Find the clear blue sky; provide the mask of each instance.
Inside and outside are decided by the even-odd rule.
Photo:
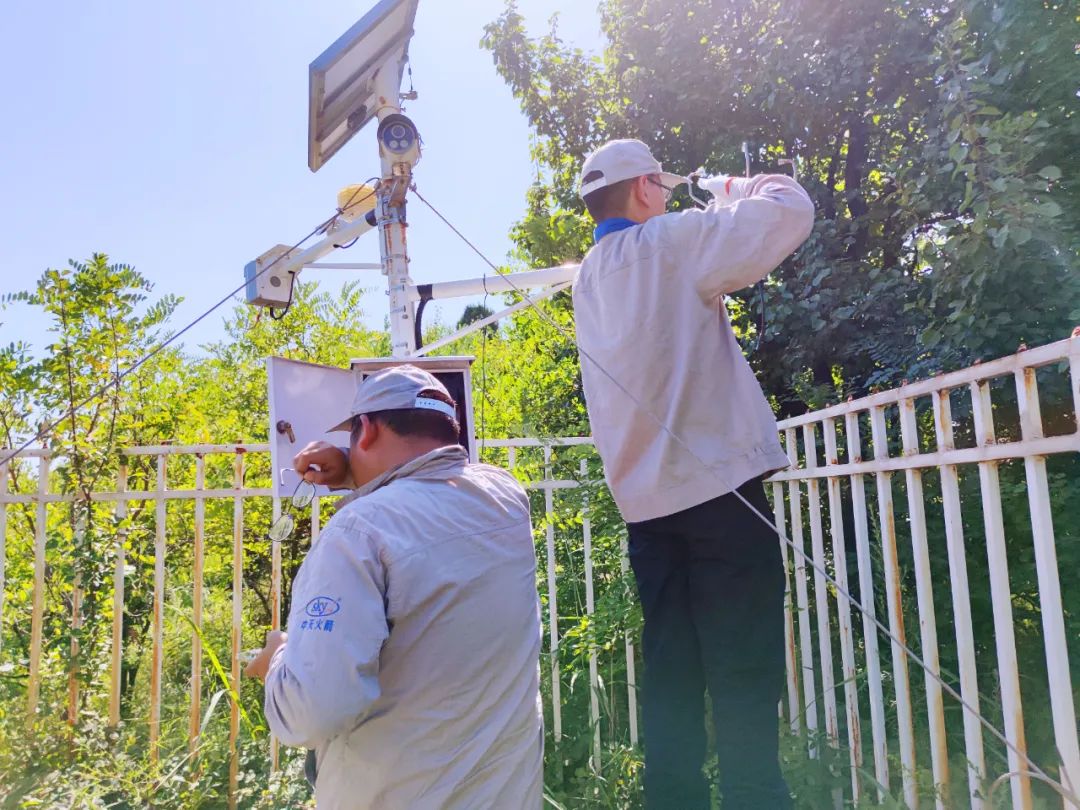
[[[362,131],[316,175],[306,167],[308,64],[371,6],[375,0],[287,2],[283,0],[163,3],[122,0],[101,4],[64,0],[58,3],[18,3],[7,10],[5,43],[0,52],[0,240],[6,256],[0,267],[0,293],[30,288],[43,270],[101,251],[140,270],[156,284],[155,294],[173,293],[185,298],[173,321],[179,328],[240,283],[245,262],[278,243],[293,243],[332,212],[338,188],[379,173],[373,126]],[[523,214],[525,191],[535,177],[525,119],[479,43],[483,26],[502,12],[503,0],[420,0],[411,52],[418,100],[408,105],[426,143],[416,177],[419,188],[496,262],[506,258],[510,225]],[[410,206],[412,275],[417,283],[482,275],[482,263],[418,202]],[[545,30],[549,16],[558,11],[563,38],[592,51],[601,44],[595,2],[576,0],[520,0],[519,7],[534,32]],[[0,344],[24,338],[40,349],[49,336],[27,307],[16,306],[0,313]],[[381,328],[385,312],[384,279],[376,270],[348,273],[378,289],[364,300],[369,324]],[[378,261],[378,245],[370,232],[352,248],[324,260]],[[187,348],[219,337],[227,305],[187,336]],[[430,305],[425,316],[455,322],[465,302]],[[343,271],[307,271],[334,285]]]

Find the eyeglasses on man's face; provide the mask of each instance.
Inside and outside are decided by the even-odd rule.
[[[663,190],[663,194],[665,203],[670,202],[673,195],[674,189],[670,188],[659,181],[651,177],[646,178],[650,183],[659,187]]]

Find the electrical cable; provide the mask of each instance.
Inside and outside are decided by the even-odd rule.
[[[288,312],[293,302],[295,279],[296,273],[290,273],[289,295],[284,307],[278,313],[273,306],[268,307],[268,314],[272,320],[282,320]]]
[[[422,325],[422,319],[425,306],[429,301],[433,300],[432,289],[432,284],[425,284],[421,285],[417,285],[417,292],[419,296],[419,300],[414,317],[414,339],[417,350],[423,348]]]
[[[116,373],[114,378],[96,389],[89,395],[75,404],[54,420],[46,423],[32,436],[7,455],[0,459],[0,467],[4,466],[33,444],[44,439],[66,419],[73,418],[75,414],[89,403],[101,396],[114,386],[119,387],[120,382],[161,352],[248,286],[248,284],[259,278],[284,258],[300,247],[315,235],[322,232],[341,215],[344,209],[353,204],[355,199],[351,198],[346,205],[338,208],[333,216],[318,225],[305,236],[243,283],[236,287],[182,328],[165,339],[125,369]],[[292,296],[292,288],[290,287],[290,304]]]
[[[1064,798],[1080,809],[1080,799],[1062,784],[1052,779],[1033,761],[980,713],[973,708],[939,673],[935,672],[901,639],[892,633],[875,615],[871,614],[819,564],[803,550],[797,547],[775,523],[763,514],[738,491],[737,487],[732,487],[717,470],[706,462],[680,437],[584,349],[578,345],[577,350],[620,390],[641,412],[647,416],[707,472],[732,493],[785,543],[852,605],[875,625],[880,632],[901,650],[980,723],[997,740],[1016,755],[1038,779],[1051,785]],[[518,287],[504,275],[507,284],[529,302],[538,315],[566,339],[576,343],[575,338],[534,302],[526,292]],[[440,212],[414,188],[414,193],[426,205],[485,262],[498,273],[498,268]]]

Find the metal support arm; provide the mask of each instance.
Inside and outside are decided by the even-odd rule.
[[[497,275],[493,274],[484,277],[446,282],[434,283],[430,285],[431,299],[444,299],[489,294],[498,294],[533,288],[538,288],[573,282],[580,265],[569,264],[552,268]],[[408,289],[409,300],[415,302],[420,300],[421,296],[418,285],[411,285]]]

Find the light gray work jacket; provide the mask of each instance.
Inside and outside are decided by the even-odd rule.
[[[271,729],[283,743],[317,749],[317,807],[358,810],[469,810],[541,807],[543,734],[537,663],[541,637],[529,503],[521,485],[504,469],[469,463],[465,451],[456,445],[431,452],[385,474],[352,495],[327,524],[302,565],[294,584],[286,644],[274,655],[266,680],[265,711]]]
[[[722,297],[762,279],[809,237],[815,208],[805,191],[788,176],[766,175],[733,182],[733,203],[656,216],[641,224],[603,236],[584,258],[572,290],[583,383],[592,433],[613,496],[626,522],[637,522],[673,514],[725,494],[751,479],[789,464],[779,442],[775,417],[733,333]]]

